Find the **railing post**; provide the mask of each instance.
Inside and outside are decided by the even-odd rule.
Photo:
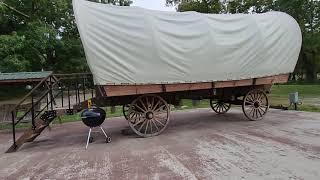
[[[94,89],[91,89],[91,96],[93,99],[94,95]]]
[[[76,81],[77,83],[77,90],[78,98],[78,102],[76,103],[80,104],[81,100],[80,99],[80,90],[78,80]]]
[[[36,127],[35,125],[35,121],[34,106],[34,98],[32,93],[31,96],[31,106],[32,104],[31,111],[32,125],[32,126],[33,131]]]
[[[16,147],[16,143],[15,128],[15,117],[14,112],[16,110],[13,110],[12,112],[11,110],[12,120],[12,126],[13,140],[14,150]]]
[[[77,88],[78,90],[77,86],[77,82],[75,80],[75,89],[76,99],[76,103],[78,103],[78,97]]]
[[[70,98],[70,87],[68,85],[68,91],[67,89],[68,97],[68,105],[69,111],[71,109]]]
[[[48,111],[48,106],[49,102],[48,99],[49,97],[49,93],[47,93],[46,98],[46,108]]]
[[[85,77],[83,77],[83,100],[85,101],[86,100],[85,91]]]
[[[64,101],[63,88],[61,86],[61,95],[62,107],[64,107]]]
[[[52,78],[50,75],[50,87],[49,85],[50,91],[50,100],[51,110],[53,110],[53,96],[52,92],[53,94],[52,89]]]

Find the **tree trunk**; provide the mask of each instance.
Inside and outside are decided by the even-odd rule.
[[[317,76],[316,67],[314,59],[316,58],[315,54],[316,53],[312,51],[311,54],[311,58],[308,58],[306,54],[304,57],[305,57],[304,61],[305,59],[306,73],[306,81],[309,82],[315,82],[317,80]]]

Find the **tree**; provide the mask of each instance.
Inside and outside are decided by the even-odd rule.
[[[102,3],[107,4],[111,4],[121,6],[130,6],[131,3],[132,5],[132,1],[130,0],[90,0],[90,1]]]
[[[72,7],[72,0],[4,0],[0,5],[0,72],[30,71],[51,70],[55,72],[84,72],[89,71],[85,59],[84,52],[76,25]],[[95,0],[98,2],[107,3],[111,3],[115,5],[127,6],[133,3],[129,0]]]
[[[5,0],[4,2],[9,6],[26,15],[25,17],[18,13],[2,6],[1,11],[1,17],[0,21],[2,25],[0,39],[20,39],[19,44],[16,40],[11,43],[5,42],[1,45],[13,51],[4,51],[0,48],[0,57],[3,61],[0,65],[0,71],[4,72],[21,71],[38,71],[42,69],[49,70],[60,71],[55,66],[59,61],[68,63],[68,56],[67,59],[58,59],[59,54],[58,50],[60,46],[65,45],[64,41],[71,39],[76,39],[80,38],[74,25],[74,19],[72,18],[71,0],[57,0],[53,1],[41,0],[22,0],[18,1],[14,0]],[[71,56],[81,58],[82,47],[80,47],[77,52]],[[73,46],[76,44],[68,44],[67,45]]]
[[[298,64],[296,68],[295,73],[302,73],[306,75],[306,80],[311,82],[317,80],[317,73],[319,73],[320,59],[319,60],[320,46],[320,31],[319,27],[320,3],[319,1],[309,0],[293,0],[289,2],[284,0],[277,0],[275,3],[275,8],[273,9],[280,11],[285,12],[289,14],[296,19],[300,26],[302,31],[303,41],[302,47]]]

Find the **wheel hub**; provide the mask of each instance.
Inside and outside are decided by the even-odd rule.
[[[154,114],[152,113],[154,112],[147,112],[146,115],[146,117],[148,120],[153,119]]]
[[[256,108],[259,108],[260,106],[260,102],[256,101],[254,104],[255,109]]]

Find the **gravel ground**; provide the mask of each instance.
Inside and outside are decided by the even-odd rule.
[[[86,137],[88,130],[81,122],[71,123],[54,126],[51,131],[46,131],[37,139],[33,142],[25,145],[16,153],[6,154],[2,153],[9,147],[11,140],[11,134],[0,132],[0,179],[140,179],[268,179],[295,179],[320,180],[320,113],[312,113],[288,111],[272,110],[263,121],[250,122],[245,119],[240,110],[235,108],[230,113],[223,115],[216,115],[209,109],[200,109],[177,112],[172,113],[170,125],[166,131],[159,136],[145,139],[133,135],[123,136],[119,131],[128,126],[123,118],[113,118],[106,121],[103,125],[113,139],[112,143],[106,144],[102,135],[98,133],[94,134],[95,142],[89,145],[88,151],[84,149]]]

